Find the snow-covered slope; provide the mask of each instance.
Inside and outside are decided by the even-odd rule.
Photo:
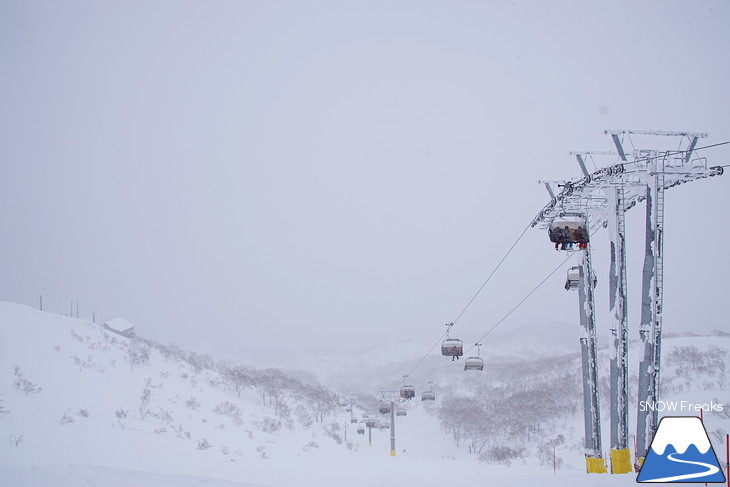
[[[449,396],[481,398],[479,404],[492,406],[514,396],[525,402],[516,408],[524,416],[534,409],[531,400],[544,407],[580,402],[580,393],[570,389],[578,370],[575,353],[564,355],[577,340],[564,345],[543,340],[542,345],[522,343],[535,352],[525,355],[516,346],[517,356],[489,357],[484,372],[465,373],[459,366],[448,367],[434,384],[438,397],[436,403],[408,402],[408,416],[398,418],[396,428],[396,457],[390,456],[390,430],[372,429],[372,447],[366,435],[358,435],[349,414],[328,388],[315,384],[307,372],[291,375],[274,370],[258,370],[240,366],[230,370],[209,357],[118,336],[88,321],[69,318],[0,301],[0,440],[0,484],[16,487],[125,486],[291,486],[365,486],[413,483],[423,486],[442,486],[445,482],[468,484],[491,482],[503,485],[585,485],[581,448],[582,415],[579,410],[558,411],[555,421],[548,422],[527,441],[526,455],[509,466],[483,463],[466,448],[466,439],[457,447],[452,429],[447,433],[440,424],[439,410]],[[678,337],[665,340],[666,366],[664,380],[668,398],[728,401],[717,374],[690,371],[690,363],[702,368],[701,358],[713,347],[726,347],[727,337]],[[423,344],[402,339],[362,357],[357,368],[342,367],[340,379],[363,396],[376,391],[354,386],[364,376],[383,381],[408,362],[388,357],[422,350]],[[565,461],[555,476],[550,465],[540,465],[535,456],[537,443],[556,433],[565,434],[566,442],[558,449]],[[635,477],[591,476],[592,485],[625,485]],[[441,370],[447,360],[435,351],[422,366]],[[354,415],[359,419],[365,411],[356,404]],[[714,428],[728,425],[712,417]],[[237,384],[234,371],[244,374]],[[540,350],[554,350],[556,357]],[[341,357],[345,365],[353,357]]]

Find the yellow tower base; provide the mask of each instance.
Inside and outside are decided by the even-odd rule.
[[[633,471],[631,463],[630,453],[629,449],[623,449],[619,450],[611,449],[610,451],[611,465],[611,469],[613,474],[621,474],[630,473]]]
[[[602,458],[598,458],[586,457],[586,467],[587,473],[607,473],[607,469],[604,461]]]
[[[391,450],[390,452],[390,456],[396,456],[396,454],[395,450]]]

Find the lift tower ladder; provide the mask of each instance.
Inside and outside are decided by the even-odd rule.
[[[643,347],[643,356],[639,368],[639,404],[655,404],[658,399],[661,349],[663,303],[663,241],[664,219],[665,164],[666,156],[661,158],[652,157],[649,180],[646,190],[646,233],[645,256],[642,279],[642,300],[640,330],[640,337]],[[637,443],[636,447],[637,469],[642,465],[658,425],[658,413],[654,407],[650,412],[647,407],[637,407]]]

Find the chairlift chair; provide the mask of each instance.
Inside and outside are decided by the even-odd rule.
[[[573,290],[577,289],[579,285],[580,275],[580,268],[576,266],[577,267],[572,267],[568,269],[565,287],[566,290]]]
[[[576,266],[569,269],[568,268],[565,286],[565,290],[577,290],[580,283],[580,267]],[[593,276],[593,283],[594,289],[597,285],[597,277],[594,271]]]
[[[551,242],[562,245],[563,249],[572,247],[573,244],[589,244],[589,235],[587,229],[586,218],[582,215],[573,215],[565,214],[556,216],[552,221],[549,228],[549,237]]]
[[[441,350],[443,356],[452,357],[452,360],[459,357],[463,355],[463,344],[462,340],[457,339],[449,337],[450,329],[455,324],[452,322],[446,324],[447,327],[446,338],[442,343]]]
[[[482,358],[476,356],[472,356],[465,359],[464,370],[483,370],[484,362]]]
[[[400,388],[400,396],[405,399],[409,400],[415,397],[415,387],[411,385],[405,385]]]
[[[441,347],[442,355],[449,357],[455,357],[457,358],[463,356],[463,341],[459,339],[452,338],[448,338],[444,340]]]
[[[391,411],[391,407],[389,402],[382,401],[379,405],[379,413],[384,414],[389,414]]]
[[[471,356],[466,358],[464,368],[465,371],[470,370],[483,370],[484,365],[484,361],[480,356],[481,343],[476,343],[475,346],[477,346],[477,356]]]

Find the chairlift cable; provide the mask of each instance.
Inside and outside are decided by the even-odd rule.
[[[456,323],[477,297],[483,289],[510,254],[525,234],[531,227],[531,224],[528,224],[526,228],[522,232],[510,248],[477,291],[472,297],[456,318],[452,323]]]
[[[455,324],[462,316],[471,305],[504,262],[525,234],[532,225],[531,222],[522,232],[486,279],[460,312],[456,318],[451,324]],[[480,342],[486,337],[503,322],[515,311],[550,278],[556,272],[572,257],[573,253],[571,253],[521,300],[501,319],[496,323],[481,337],[476,342]],[[437,340],[411,370],[407,375],[410,376],[421,365],[434,349],[448,333],[447,329]],[[704,149],[712,148],[730,144],[730,141],[727,141],[694,148],[694,152]],[[442,368],[431,380],[432,381],[441,375],[446,369],[455,363],[452,361]],[[661,156],[638,158],[628,162],[650,161]],[[667,151],[661,157],[683,153],[687,151]],[[628,139],[635,153],[636,149],[632,139],[629,134]],[[474,345],[465,351],[468,352],[474,348]],[[730,165],[724,165],[718,167],[730,167]]]
[[[508,312],[498,321],[483,335],[477,340],[477,344],[480,342],[501,324],[515,311],[530,297],[554,274],[563,267],[566,262],[573,257],[573,253],[571,253],[556,267],[539,283],[524,297]],[[450,362],[429,380],[433,381],[445,372],[448,368],[454,364],[454,362]],[[465,351],[468,352],[476,346],[475,344]]]
[[[554,274],[563,267],[568,260],[572,258],[575,252],[572,252],[556,267],[522,299],[481,337],[475,343],[479,343],[510,316],[515,311],[551,277]],[[435,376],[430,379],[430,381],[434,381],[449,367],[453,365],[453,362],[450,363],[443,367]],[[592,238],[600,229],[596,229],[591,235]],[[468,352],[476,346],[476,344],[465,351]]]
[[[444,337],[448,335],[449,330],[462,316],[478,296],[517,245],[531,227],[532,225],[528,224],[489,275],[476,292],[467,303],[455,319],[451,323],[446,332],[442,333],[436,341],[414,366],[407,375],[410,376],[423,362],[431,353],[435,347],[442,342]],[[402,380],[401,383],[405,383]]]

